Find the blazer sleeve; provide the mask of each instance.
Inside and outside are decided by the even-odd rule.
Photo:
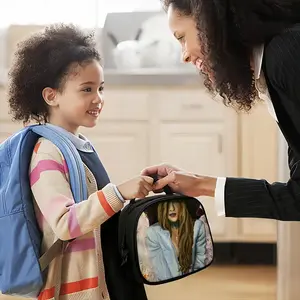
[[[62,154],[58,148],[54,144],[47,140],[42,138],[36,145],[31,161],[29,173],[31,188],[35,201],[42,215],[57,237],[62,240],[69,240],[86,234],[99,226],[121,209],[123,204],[115,193],[114,188],[110,185],[105,186],[103,189],[92,194],[86,199],[79,203],[75,203],[72,194],[68,178],[68,169]]]
[[[291,171],[290,179],[285,183],[270,183],[265,180],[258,180],[243,178],[227,178],[225,188],[225,209],[227,217],[238,217],[265,218],[286,221],[300,221],[300,161],[298,158],[293,164]],[[279,97],[280,102],[283,106],[292,105],[297,113],[295,117],[300,118],[300,27],[291,29],[274,38],[269,44],[266,49],[265,56],[265,67],[269,83]],[[294,119],[293,122],[297,131],[300,132],[300,127]],[[299,139],[300,144],[300,134],[296,133]],[[283,103],[289,100],[289,103]]]

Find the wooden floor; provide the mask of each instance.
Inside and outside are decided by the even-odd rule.
[[[184,279],[171,283],[159,286],[146,286],[148,297],[149,300],[276,300],[276,267],[256,267],[242,266],[238,267],[234,266],[226,267],[218,267],[212,266],[207,269],[199,273]]]
[[[272,267],[216,267],[211,266],[207,269],[199,273],[184,279],[171,283],[158,286],[146,286],[148,296],[148,300],[276,300],[276,269]],[[25,300],[25,298],[14,298],[1,295],[0,300]]]

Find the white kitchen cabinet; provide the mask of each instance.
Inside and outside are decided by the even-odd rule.
[[[98,126],[91,130],[83,131],[93,142],[113,181],[117,183],[139,174],[142,169],[147,166],[164,162],[168,162],[199,174],[230,176],[237,175],[237,115],[230,110],[215,102],[202,90],[198,88],[184,89],[179,88],[175,89],[151,88],[130,88],[106,87],[104,111]],[[217,216],[212,198],[201,197],[201,201],[205,207],[215,240],[223,241],[235,238],[236,220]]]
[[[276,123],[270,115],[266,107],[263,103],[259,103],[250,114],[240,114],[240,128],[241,132],[240,139],[240,160],[239,164],[240,168],[240,176],[249,178],[262,179],[262,178],[267,180],[271,183],[278,179],[278,127]],[[237,236],[237,240],[251,242],[276,242],[277,238],[277,221],[265,219],[245,219],[238,219]]]
[[[7,103],[6,90],[4,86],[3,88],[0,84],[0,120],[3,121],[10,121],[11,117],[9,114],[8,101]]]
[[[20,123],[14,122],[11,121],[11,116],[9,113],[8,105],[7,100],[5,88],[0,86],[0,143],[6,139],[10,136],[15,132],[22,128],[24,126]]]
[[[156,98],[158,102],[159,130],[160,134],[160,152],[158,156],[159,162],[168,162],[195,173],[216,176],[237,176],[237,117],[235,113],[211,98],[205,90],[198,87],[188,89],[166,90],[158,90]],[[217,216],[214,199],[207,197],[201,197],[200,200],[205,208],[213,235],[215,241],[227,241],[231,240],[235,237],[236,227],[236,220]]]
[[[148,165],[149,161],[150,142],[149,135],[149,115],[147,107],[148,103],[148,94],[144,91],[133,91],[129,89],[118,89],[105,92],[105,103],[98,125],[92,129],[82,129],[82,133],[88,137],[94,145],[110,176],[111,181],[115,183],[119,183],[123,181],[139,175],[141,170]]]
[[[117,184],[123,182],[123,181],[139,175],[141,170],[148,164],[148,157],[149,145],[147,124],[144,122],[109,122],[103,121],[95,128],[91,130],[81,130],[92,142],[98,153],[102,162],[107,170],[111,181]]]
[[[132,177],[137,176],[144,167],[163,162],[168,162],[196,173],[219,176],[235,176],[239,175],[250,177],[268,178],[268,174],[276,172],[274,151],[270,154],[267,149],[276,145],[272,133],[267,139],[265,132],[274,130],[270,122],[263,120],[264,129],[256,127],[263,115],[259,114],[237,116],[234,111],[219,104],[210,99],[200,90],[192,89],[188,90],[184,89],[170,90],[159,88],[124,88],[106,87],[105,105],[98,125],[92,129],[82,129],[82,133],[86,135],[93,143],[107,169],[112,182],[119,183]],[[276,234],[274,222],[267,220],[235,219],[221,217],[217,216],[212,198],[201,197],[200,199],[206,210],[215,241],[240,241],[265,242],[273,241]],[[7,115],[7,108],[1,100],[1,131],[0,136],[2,140],[20,128],[23,124],[15,124],[9,121],[10,116]],[[185,103],[182,95],[186,93],[190,94]],[[239,117],[240,122],[238,127],[237,121]]]
[[[0,143],[7,139],[9,137],[16,132],[22,128],[22,125],[17,123],[8,122],[4,122],[0,120]]]
[[[92,129],[81,130],[93,143],[103,163],[107,169],[112,182],[119,183],[139,174],[144,167],[163,162],[168,162],[197,173],[218,176],[238,176],[258,178],[265,178],[271,181],[276,180],[277,164],[277,143],[277,130],[276,125],[268,115],[267,111],[259,107],[251,114],[237,115],[234,110],[226,107],[211,98],[203,87],[195,86],[128,86],[123,85],[113,86],[106,85],[104,108],[98,125]],[[206,209],[215,241],[233,241],[270,242],[276,240],[276,223],[268,220],[237,219],[218,217],[215,210],[213,198],[200,197]],[[22,124],[12,123],[8,111],[4,87],[0,87],[0,137],[1,141],[22,127]],[[7,66],[9,66],[16,43],[32,32],[40,29],[40,26],[14,26],[9,29],[7,44],[8,57]]]
[[[225,162],[226,158],[223,149],[223,126],[222,122],[208,123],[198,123],[178,123],[162,124],[160,132],[161,136],[160,159],[170,163],[181,167],[194,173],[212,175],[226,173],[225,166]],[[220,238],[226,238],[228,231],[227,224],[230,220],[223,218],[217,217],[214,205],[214,202],[212,198],[201,197],[200,200],[204,206],[210,223],[212,232],[215,239]]]

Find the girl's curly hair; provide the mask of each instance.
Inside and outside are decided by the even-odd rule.
[[[207,71],[213,79],[213,83],[209,78],[207,74],[203,74],[205,77],[205,85],[210,92],[219,94],[223,99],[224,104],[233,106],[238,109],[248,111],[250,110],[257,96],[254,79],[253,71],[250,66],[250,59],[254,47],[269,41],[275,35],[292,25],[300,22],[300,0],[161,0],[166,11],[171,4],[183,15],[193,17],[199,32],[199,39],[203,56],[203,69]]]
[[[100,56],[96,48],[95,42],[93,38],[93,34],[86,34],[74,25],[55,24],[45,28],[43,31],[33,34],[27,39],[18,44],[13,63],[9,72],[9,80],[8,99],[10,110],[14,120],[21,121],[26,123],[32,120],[36,120],[46,122],[48,117],[48,107],[42,96],[42,92],[45,87],[50,87],[62,91],[71,66],[75,63],[80,65],[93,60],[100,61]]]

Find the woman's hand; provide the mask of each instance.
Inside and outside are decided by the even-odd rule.
[[[158,180],[152,187],[154,192],[161,192],[163,187],[167,185],[176,193],[184,194],[184,195],[192,197],[205,196],[209,196],[214,197],[216,185],[216,178],[212,177],[202,176],[191,173],[170,165],[166,164],[157,165],[148,167],[140,173],[144,176],[150,176],[157,175]]]

